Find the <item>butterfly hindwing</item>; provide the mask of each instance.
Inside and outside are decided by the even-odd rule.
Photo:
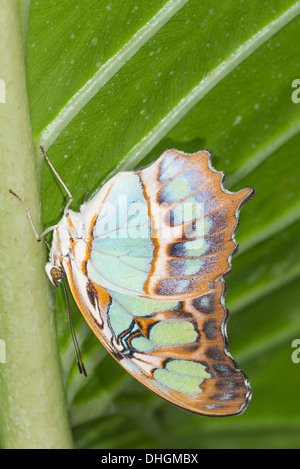
[[[227,311],[223,305],[223,283],[217,280],[208,293],[199,297],[182,301],[163,301],[125,295],[119,292],[105,291],[86,277],[73,260],[64,264],[72,293],[88,324],[106,348],[130,374],[158,395],[178,406],[200,414],[221,416],[239,414],[246,408],[251,396],[251,391],[248,383],[242,372],[238,370],[228,351],[226,332]]]

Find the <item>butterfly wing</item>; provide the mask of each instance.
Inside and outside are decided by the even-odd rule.
[[[237,367],[229,354],[226,333],[227,310],[223,305],[223,283],[219,280],[212,285],[209,292],[199,297],[182,301],[163,301],[125,295],[118,292],[106,291],[87,278],[71,257],[62,261],[72,293],[84,317],[98,338],[107,349],[129,373],[155,393],[178,406],[194,412],[210,416],[223,416],[240,414],[246,409],[251,397],[251,390],[247,379]]]
[[[235,193],[227,192],[222,185],[223,173],[215,171],[211,166],[209,152],[205,151],[189,155],[173,150],[168,150],[153,164],[144,170],[137,172],[120,173],[109,181],[91,201],[83,206],[82,213],[87,231],[87,241],[90,253],[85,266],[88,277],[96,284],[112,291],[130,295],[163,300],[178,300],[192,298],[202,295],[210,290],[210,283],[214,282],[230,269],[230,258],[236,247],[234,236],[239,208],[253,193],[252,189],[247,188]]]
[[[251,399],[251,390],[247,379],[237,367],[229,353],[226,335],[227,310],[224,305],[224,288],[222,276],[230,269],[231,256],[236,247],[234,232],[237,225],[239,208],[252,194],[251,188],[234,193],[227,192],[222,185],[223,173],[217,172],[211,167],[209,153],[205,151],[190,155],[168,149],[154,164],[139,172],[120,173],[109,181],[93,199],[81,208],[85,229],[85,238],[74,241],[68,257],[63,258],[63,265],[74,297],[87,322],[101,342],[126,370],[155,393],[181,407],[200,414],[221,416],[238,414],[244,411]]]

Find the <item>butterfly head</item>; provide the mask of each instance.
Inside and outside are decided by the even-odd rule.
[[[61,283],[64,277],[64,272],[62,268],[61,269],[57,267],[50,262],[48,262],[47,264],[46,262],[45,269],[46,273],[52,284],[56,287],[57,287],[59,283]]]
[[[65,274],[63,266],[63,258],[68,256],[70,249],[71,244],[70,239],[70,232],[68,224],[67,217],[63,216],[61,220],[56,227],[53,232],[53,237],[49,255],[49,261],[45,265],[45,270],[48,277],[52,284],[56,287],[62,282]]]

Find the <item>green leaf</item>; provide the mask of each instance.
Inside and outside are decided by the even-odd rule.
[[[26,58],[30,118],[38,165],[43,164],[38,145],[44,145],[52,162],[74,197],[73,209],[78,209],[87,188],[92,193],[112,175],[121,170],[145,166],[153,161],[167,148],[174,147],[187,152],[195,152],[207,147],[213,154],[213,166],[228,173],[227,188],[233,190],[248,186],[257,188],[257,195],[243,208],[236,237],[241,246],[239,252],[233,259],[232,273],[225,279],[228,289],[226,303],[232,314],[228,327],[232,355],[249,377],[253,390],[252,403],[242,416],[225,419],[211,419],[191,414],[166,403],[136,382],[109,356],[86,325],[72,299],[72,307],[76,329],[88,375],[87,380],[78,375],[67,324],[65,298],[60,290],[56,296],[57,330],[66,398],[75,445],[81,448],[299,448],[300,414],[297,395],[300,385],[299,365],[292,361],[292,341],[300,337],[299,300],[300,163],[300,105],[292,101],[292,82],[300,76],[300,1],[290,0],[229,0],[222,2],[215,0],[142,0],[138,2],[118,0],[34,0],[29,11],[27,2],[19,2],[24,38],[27,31]],[[42,209],[44,229],[60,219],[67,196],[48,168],[44,165],[42,177]]]

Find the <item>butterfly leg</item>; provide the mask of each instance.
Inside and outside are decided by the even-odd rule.
[[[48,233],[51,231],[53,231],[57,226],[57,225],[49,227],[40,235],[38,235],[38,234],[33,221],[32,218],[30,210],[25,204],[23,200],[14,192],[10,189],[9,191],[21,204],[25,210],[27,214],[29,220],[33,231],[35,235],[37,241],[40,242],[43,237]]]
[[[25,204],[23,200],[14,192],[10,189],[9,191],[21,204],[25,210],[36,238],[39,243],[43,237],[48,233],[55,230],[57,226],[57,225],[52,226],[48,228],[40,235],[38,235],[37,231],[33,222],[30,210]],[[69,196],[69,200],[65,207],[64,212],[65,216],[68,212],[68,210],[70,205],[73,201],[73,197],[65,184],[53,166],[48,157],[43,147],[41,145],[40,148],[43,154],[45,159],[53,172],[65,190],[68,196]]]
[[[68,196],[69,196],[69,200],[64,210],[64,215],[67,215],[69,207],[70,206],[74,199],[66,185],[61,178],[55,169],[48,157],[42,145],[40,148],[43,154],[46,161],[50,167],[56,177],[65,190]]]

